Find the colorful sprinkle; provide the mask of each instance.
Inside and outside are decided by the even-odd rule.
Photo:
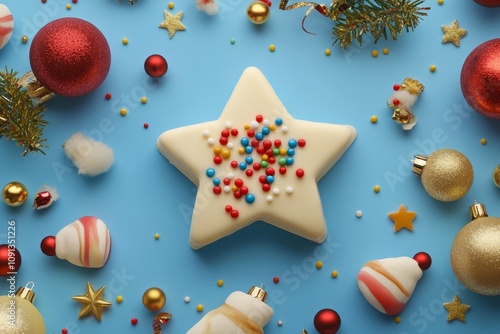
[[[234,38],[230,40],[231,45],[232,44],[235,44],[235,39]]]
[[[118,303],[122,303],[123,299],[124,298],[120,295],[116,297],[116,302]]]
[[[361,210],[357,210],[356,212],[356,216],[357,218],[361,218],[363,214]]]
[[[75,5],[78,1],[79,0],[72,0],[72,1]]]
[[[206,171],[206,175],[211,178],[212,177],[215,175],[215,170],[212,168],[208,168]]]
[[[389,49],[388,48],[384,48],[382,52],[383,52],[384,55],[388,55],[389,53]]]
[[[28,41],[28,36],[27,35],[23,35],[21,38],[21,42],[23,43],[27,43]]]
[[[204,308],[205,307],[201,304],[199,304],[196,306],[196,310],[199,312],[202,312]]]
[[[127,109],[123,108],[121,109],[120,110],[120,115],[122,116],[126,116],[127,114]]]
[[[282,326],[283,325],[283,321],[282,320],[278,320],[277,324],[279,325],[277,326]]]
[[[239,212],[236,210],[232,210],[230,213],[231,217],[233,218],[237,218],[239,216]]]
[[[375,58],[376,56],[377,58],[379,54],[378,50],[374,50],[371,52],[371,56]]]
[[[372,115],[370,119],[371,123],[377,123],[378,121],[378,117],[376,115]]]
[[[269,51],[272,52],[274,52],[276,49],[275,45],[273,44],[272,43],[269,47]]]
[[[330,49],[326,49],[324,53],[325,53],[326,56],[330,56],[331,54],[331,50]]]
[[[146,104],[147,102],[147,97],[143,96],[142,98],[141,96],[141,102],[142,104]]]
[[[338,277],[338,273],[335,269],[331,274],[332,278],[337,278]]]
[[[71,4],[66,4],[66,9],[69,10],[72,8]]]
[[[106,100],[110,100],[112,97],[113,96],[109,93],[106,93],[105,98]]]
[[[161,236],[157,233],[156,234],[155,232],[154,237],[157,241],[160,237]]]
[[[487,144],[487,140],[484,138],[483,137],[480,141],[480,142],[482,145],[486,145]]]
[[[317,269],[321,269],[323,266],[323,265],[322,261],[317,261],[315,265]]]
[[[145,129],[148,129],[149,125],[148,123],[144,123],[143,126]]]
[[[394,320],[395,322],[395,323],[399,324],[401,321],[401,319],[398,315],[397,318],[396,316]]]
[[[304,175],[304,170],[299,168],[299,169],[296,170],[296,175],[298,178],[302,178]]]
[[[122,44],[124,45],[128,45],[128,38],[122,38]]]
[[[185,296],[184,298],[184,302],[187,303],[191,302],[190,301],[190,297],[189,296]]]
[[[430,69],[431,72],[435,72],[437,68],[436,65],[431,65],[429,69]]]
[[[168,4],[168,8],[172,10],[173,8],[174,10],[174,3],[173,2],[169,2]]]
[[[65,328],[64,327],[61,331],[62,334],[68,334],[68,330]],[[44,2],[46,1],[41,1]]]
[[[380,189],[380,185],[375,185],[373,189],[375,193],[379,193],[381,188]]]
[[[138,322],[138,319],[136,318],[132,318],[131,320],[131,324],[135,326]]]
[[[438,5],[442,5],[444,2],[444,0],[437,0]]]
[[[289,186],[287,187],[286,188],[286,192],[289,194],[293,193],[293,187]]]
[[[280,283],[279,282],[279,277],[275,276],[274,278],[273,276],[273,282],[276,284]]]

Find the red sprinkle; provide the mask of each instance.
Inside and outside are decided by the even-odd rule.
[[[300,178],[302,178],[304,175],[304,170],[300,168],[296,170],[296,176]]]
[[[113,96],[109,93],[105,93],[107,94],[105,96],[106,100],[110,100],[112,97]],[[43,3],[47,2],[45,1],[47,0],[42,0]]]
[[[269,164],[274,164],[276,161],[275,157],[271,156],[270,156],[267,161],[268,161]]]
[[[238,166],[239,165],[237,161],[233,160],[232,162],[231,160],[231,167],[233,168],[237,168]]]
[[[393,90],[396,91],[400,90],[400,85],[399,84],[395,84],[394,86],[393,84]]]
[[[228,141],[228,138],[226,137],[221,137],[219,140],[220,144],[225,145],[227,145]]]
[[[263,142],[264,148],[268,149],[272,147],[272,143],[271,140],[264,140]]]
[[[230,130],[225,130],[221,131],[221,136],[224,137],[229,137],[230,132],[228,131]]]
[[[261,122],[263,121],[263,116],[261,115],[257,115],[256,117],[256,121],[260,123]]]
[[[253,139],[251,142],[251,146],[255,148],[259,146],[259,141],[257,139]]]
[[[222,189],[221,188],[220,186],[214,186],[213,188],[213,192],[216,194],[220,194]]]
[[[234,197],[238,199],[242,197],[242,194],[240,190],[236,190],[233,195],[234,195]]]
[[[270,184],[266,183],[262,185],[262,189],[264,192],[268,192],[271,188]]]
[[[253,165],[253,169],[256,170],[256,171],[261,169],[261,167],[260,163],[254,163]]]
[[[241,187],[243,184],[243,180],[239,178],[237,178],[234,183],[236,183],[234,184],[238,187]]]
[[[287,170],[286,167],[282,166],[279,168],[279,173],[283,175],[284,174],[285,174]]]
[[[243,185],[240,189],[241,194],[244,195],[248,194],[249,190],[248,191],[248,187],[244,186]]]
[[[392,102],[394,106],[398,106],[400,103],[401,102],[397,99],[393,99],[393,102]]]
[[[136,318],[132,318],[131,320],[131,324],[134,325],[136,325],[138,323],[138,319]]]
[[[253,138],[255,135],[255,131],[251,129],[250,128],[247,132],[247,136]]]
[[[306,141],[303,139],[299,139],[298,142],[298,146],[300,147],[304,147],[306,145]]]
[[[275,148],[276,146],[277,148],[281,147],[281,140],[277,139],[274,141]]]
[[[232,210],[232,206],[230,205],[226,205],[225,208],[226,213],[227,212],[231,212]]]
[[[229,178],[225,178],[224,177],[223,182],[225,185],[229,185],[230,183],[230,179]]]
[[[262,155],[263,154],[265,153],[265,149],[264,146],[258,146],[256,150],[258,154]]]
[[[239,212],[236,210],[232,210],[231,213],[230,212],[232,218],[237,218],[239,216]]]
[[[69,331],[65,328],[63,328],[61,332],[63,334],[67,334],[68,332]],[[45,1],[47,0],[42,0],[43,3],[47,2]]]
[[[221,156],[215,156],[214,159],[213,158],[215,164],[221,164],[223,159],[222,158]]]
[[[72,0],[72,2],[76,4],[78,1],[79,0]]]
[[[233,136],[237,136],[238,134],[238,130],[234,128],[232,129],[231,130],[231,135]]]
[[[149,126],[149,124],[148,123],[144,123],[143,126],[146,130]]]
[[[273,176],[275,175],[275,171],[274,168],[270,167],[268,167],[267,169],[266,167],[265,173],[266,171],[266,175],[270,175]]]
[[[266,177],[265,175],[261,175],[260,177],[259,175],[259,182],[263,184],[264,184],[268,181],[266,181]]]
[[[252,176],[253,174],[253,170],[249,169],[248,168],[245,172],[248,177]]]
[[[273,281],[275,284],[279,283],[279,277],[275,276],[273,279]]]

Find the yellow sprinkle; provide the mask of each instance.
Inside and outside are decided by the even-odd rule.
[[[222,150],[223,149],[219,146],[215,146],[213,150],[214,154],[219,155],[221,154]]]
[[[390,54],[389,53],[389,49],[388,48],[384,48],[383,50],[383,54],[386,55]]]
[[[316,267],[317,269],[321,269],[323,266],[323,265],[322,261],[317,261],[316,263]]]
[[[127,109],[123,108],[120,110],[120,115],[123,116],[127,115]]]
[[[267,154],[263,154],[261,158],[262,158],[263,161],[267,161],[268,159],[268,155]]]
[[[374,188],[373,187],[375,193],[379,193],[380,191],[380,186],[379,185],[375,185]]]
[[[244,147],[240,147],[238,150],[239,155],[240,154],[244,154],[245,152],[245,148]]]
[[[330,49],[326,49],[325,51],[325,55],[328,56],[332,55],[331,54],[331,50]]]
[[[66,4],[66,9],[69,10],[70,10],[72,6],[70,5],[72,4]]]
[[[161,236],[157,233],[156,234],[155,232],[154,237],[157,241],[160,237]]]
[[[168,8],[171,9],[175,8],[174,7],[174,3],[173,2],[169,2],[168,4]]]
[[[222,150],[222,154],[221,154],[224,159],[228,159],[231,155],[230,150],[226,148]]]
[[[482,145],[486,145],[487,141],[485,138],[482,138],[480,141],[480,142]]]
[[[221,287],[224,285],[224,281],[221,279],[220,278],[217,282],[217,284],[220,288]]]
[[[141,103],[143,104],[146,104],[147,102],[147,97],[143,96],[141,99]]]
[[[373,50],[371,53],[372,57],[378,57],[378,50]]]
[[[235,185],[232,185],[231,188],[234,192],[235,191],[239,188]]]
[[[333,278],[337,278],[338,277],[338,273],[335,269],[334,271],[332,271],[331,275]]]
[[[273,44],[272,43],[269,47],[269,51],[274,52],[276,49],[275,45]]]
[[[28,36],[24,35],[21,37],[22,44],[23,43],[27,43],[28,41]]]
[[[377,123],[378,121],[378,117],[376,115],[372,115],[370,119],[371,122],[373,123]]]
[[[398,316],[396,317],[395,317],[394,321],[399,324],[401,322],[401,318]]]
[[[437,0],[438,5],[442,5],[444,2],[444,0]]]
[[[271,131],[275,131],[276,130],[276,126],[274,124],[270,124],[272,125],[269,125],[269,127]]]
[[[287,155],[287,151],[288,152],[286,148],[282,148],[279,150],[279,154],[282,156],[283,156]]]
[[[198,312],[202,312],[204,308],[202,304],[198,304],[196,307],[196,309]]]
[[[116,301],[117,303],[121,303],[123,301],[123,297],[120,295],[116,297]]]
[[[123,45],[127,45],[128,43],[128,38],[123,38],[122,41]]]
[[[245,124],[244,127],[245,130],[249,130],[250,129],[250,125],[249,124]]]
[[[431,65],[429,69],[430,69],[431,72],[435,72],[437,68],[436,65]]]

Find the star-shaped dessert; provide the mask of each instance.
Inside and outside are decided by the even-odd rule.
[[[158,138],[157,148],[168,160],[198,186],[190,230],[190,246],[197,249],[229,235],[259,220],[263,221],[313,241],[320,242],[325,240],[327,231],[317,182],[340,158],[356,138],[356,130],[351,126],[311,122],[292,118],[263,74],[254,66],[244,71],[219,118],[213,121],[187,126],[166,131]]]
[[[470,308],[470,306],[462,303],[458,295],[456,295],[451,303],[443,303],[443,305],[446,309],[448,312],[448,316],[447,320],[449,321],[458,320],[465,322],[466,318],[465,319],[465,314]]]
[[[454,20],[451,24],[450,26],[442,25],[442,29],[444,34],[442,41],[443,44],[451,42],[456,46],[458,47],[460,45],[460,41],[463,36],[466,35],[467,31],[466,29],[459,28],[459,24],[457,20]]]
[[[91,313],[99,320],[101,320],[101,314],[102,310],[111,306],[113,304],[101,298],[104,292],[105,286],[101,287],[99,290],[95,291],[89,282],[87,282],[87,290],[86,295],[73,296],[72,298],[77,301],[83,304],[83,305],[79,314],[79,317],[82,317],[90,313]]]
[[[389,212],[388,216],[394,223],[394,231],[396,232],[402,229],[402,228],[406,228],[412,231],[413,231],[413,226],[412,222],[416,216],[416,212],[407,211],[406,205],[402,204],[401,204],[397,212]]]
[[[164,10],[165,20],[159,24],[159,28],[167,29],[169,34],[169,37],[172,38],[177,31],[182,31],[186,30],[186,28],[181,21],[183,15],[183,11],[178,12],[178,13],[173,15],[169,12],[166,10]]]

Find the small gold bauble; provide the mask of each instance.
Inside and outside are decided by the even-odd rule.
[[[258,0],[256,1],[251,2],[247,8],[247,16],[252,23],[257,24],[262,24],[266,22],[269,18],[270,16],[270,8],[265,2]]]
[[[151,311],[155,312],[161,309],[162,309],[166,302],[166,298],[165,294],[161,289],[154,287],[152,287],[145,291],[142,298],[143,303],[146,308]]]
[[[451,264],[453,271],[461,283],[470,290],[483,295],[500,295],[500,218],[490,217],[480,217],[467,224],[457,235],[453,242],[450,255]]]
[[[2,198],[4,202],[8,205],[13,207],[21,205],[27,200],[28,196],[28,192],[26,187],[22,183],[18,182],[10,182],[3,187],[2,194]]]
[[[496,186],[500,188],[500,164],[496,166],[493,171],[493,176],[492,174],[493,181]]]

